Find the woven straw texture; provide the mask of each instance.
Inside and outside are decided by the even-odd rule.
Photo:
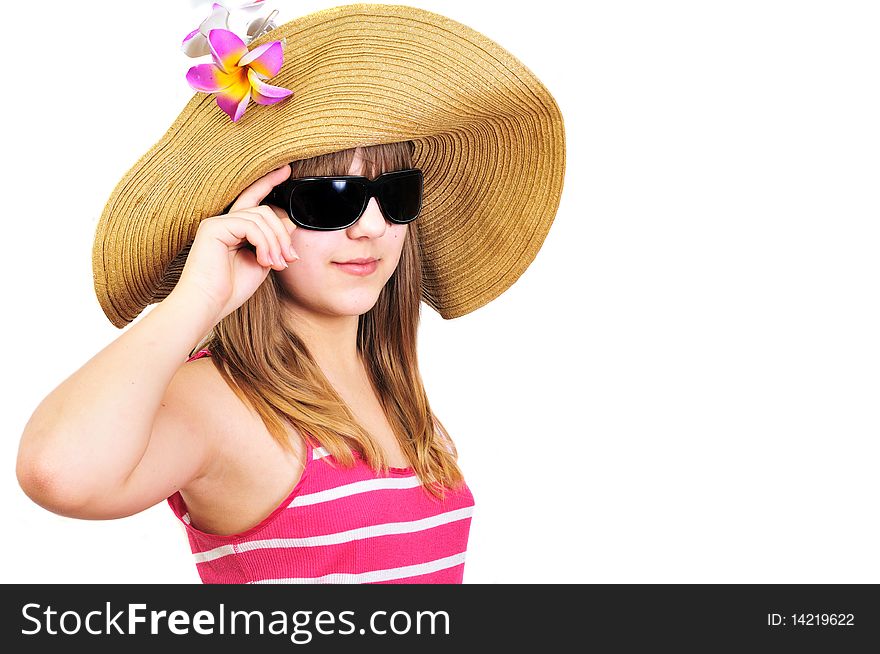
[[[266,82],[293,90],[294,95],[275,105],[251,105],[236,124],[216,105],[214,94],[196,93],[161,139],[131,167],[113,190],[98,223],[93,250],[94,288],[102,309],[115,327],[124,328],[150,304],[164,300],[177,283],[200,220],[221,214],[246,186],[284,163],[352,147],[409,140],[415,141],[414,165],[424,171],[424,198],[419,223],[424,269],[423,300],[446,319],[462,316],[490,302],[510,287],[531,264],[544,241],[559,206],[565,170],[565,136],[561,111],[544,85],[514,56],[481,33],[439,14],[401,5],[353,4],[324,10],[287,22],[249,44],[251,48],[271,40],[282,40],[285,58],[280,73]]]

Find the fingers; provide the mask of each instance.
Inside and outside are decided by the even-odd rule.
[[[291,235],[296,226],[282,210],[277,212],[272,207],[260,204],[274,187],[289,178],[292,169],[286,164],[261,177],[244,189],[229,207],[225,217],[237,217],[252,221],[258,228],[262,238],[256,237],[257,242],[251,241],[256,249],[257,261],[263,266],[282,270],[288,267],[288,262],[299,258],[293,249],[291,243]],[[249,241],[252,233],[257,234],[253,229],[246,232]]]
[[[284,165],[270,172],[256,180],[242,191],[230,207],[228,213],[242,209],[249,209],[258,206],[274,187],[289,178],[291,171],[289,164]]]
[[[292,241],[292,235],[297,226],[290,220],[285,211],[266,205],[262,205],[257,209],[261,209],[261,214],[268,216],[267,224],[274,229],[278,239],[280,249],[279,253],[284,260],[298,259],[298,256],[293,248]]]
[[[296,227],[286,216],[282,221],[270,206],[261,205],[248,209],[235,212],[235,217],[240,217],[251,221],[258,227],[263,238],[260,244],[254,243],[257,248],[257,260],[264,266],[282,270],[288,267],[288,261],[299,259],[292,247],[291,238],[292,233]]]

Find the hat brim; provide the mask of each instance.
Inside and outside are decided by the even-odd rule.
[[[410,140],[415,142],[414,165],[424,171],[424,196],[419,231],[424,267],[423,300],[446,319],[462,316],[490,302],[510,287],[531,264],[544,241],[559,207],[565,168],[565,137],[562,115],[552,95],[529,69],[495,42],[467,26],[433,12],[400,5],[354,4],[319,11],[283,24],[250,44],[251,49],[269,41],[282,40],[285,61],[279,73],[266,82],[295,91],[292,96],[274,105],[251,105],[237,123],[218,107],[213,94],[196,93],[161,139],[133,165],[113,190],[98,223],[93,251],[94,286],[101,307],[114,326],[125,327],[150,304],[164,300],[178,280],[200,220],[220,214],[247,185],[284,163],[353,147]]]

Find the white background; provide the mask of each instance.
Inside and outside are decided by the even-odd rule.
[[[465,575],[465,583],[880,582],[878,500],[880,361],[880,108],[878,10],[872,2],[522,2],[411,1],[407,3],[444,14],[484,33],[522,60],[552,92],[565,115],[568,163],[562,202],[552,230],[534,263],[507,293],[472,315],[446,322],[424,304],[419,346],[422,373],[433,407],[455,437],[476,503]],[[208,12],[210,2],[44,2],[7,21],[3,125],[3,394],[0,491],[4,525],[0,577],[5,582],[199,582],[183,530],[164,503],[129,518],[101,523],[58,517],[30,502],[17,485],[14,467],[20,432],[41,399],[120,333],[102,314],[92,288],[91,247],[100,212],[119,178],[161,136],[193,93],[183,78],[192,61],[179,50],[179,42]],[[285,21],[337,3],[280,1]]]

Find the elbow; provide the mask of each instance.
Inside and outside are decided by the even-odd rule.
[[[75,517],[87,502],[81,495],[82,490],[66,481],[62,466],[53,463],[50,457],[21,447],[16,463],[16,475],[19,486],[28,498],[38,505],[54,513],[65,516]]]

